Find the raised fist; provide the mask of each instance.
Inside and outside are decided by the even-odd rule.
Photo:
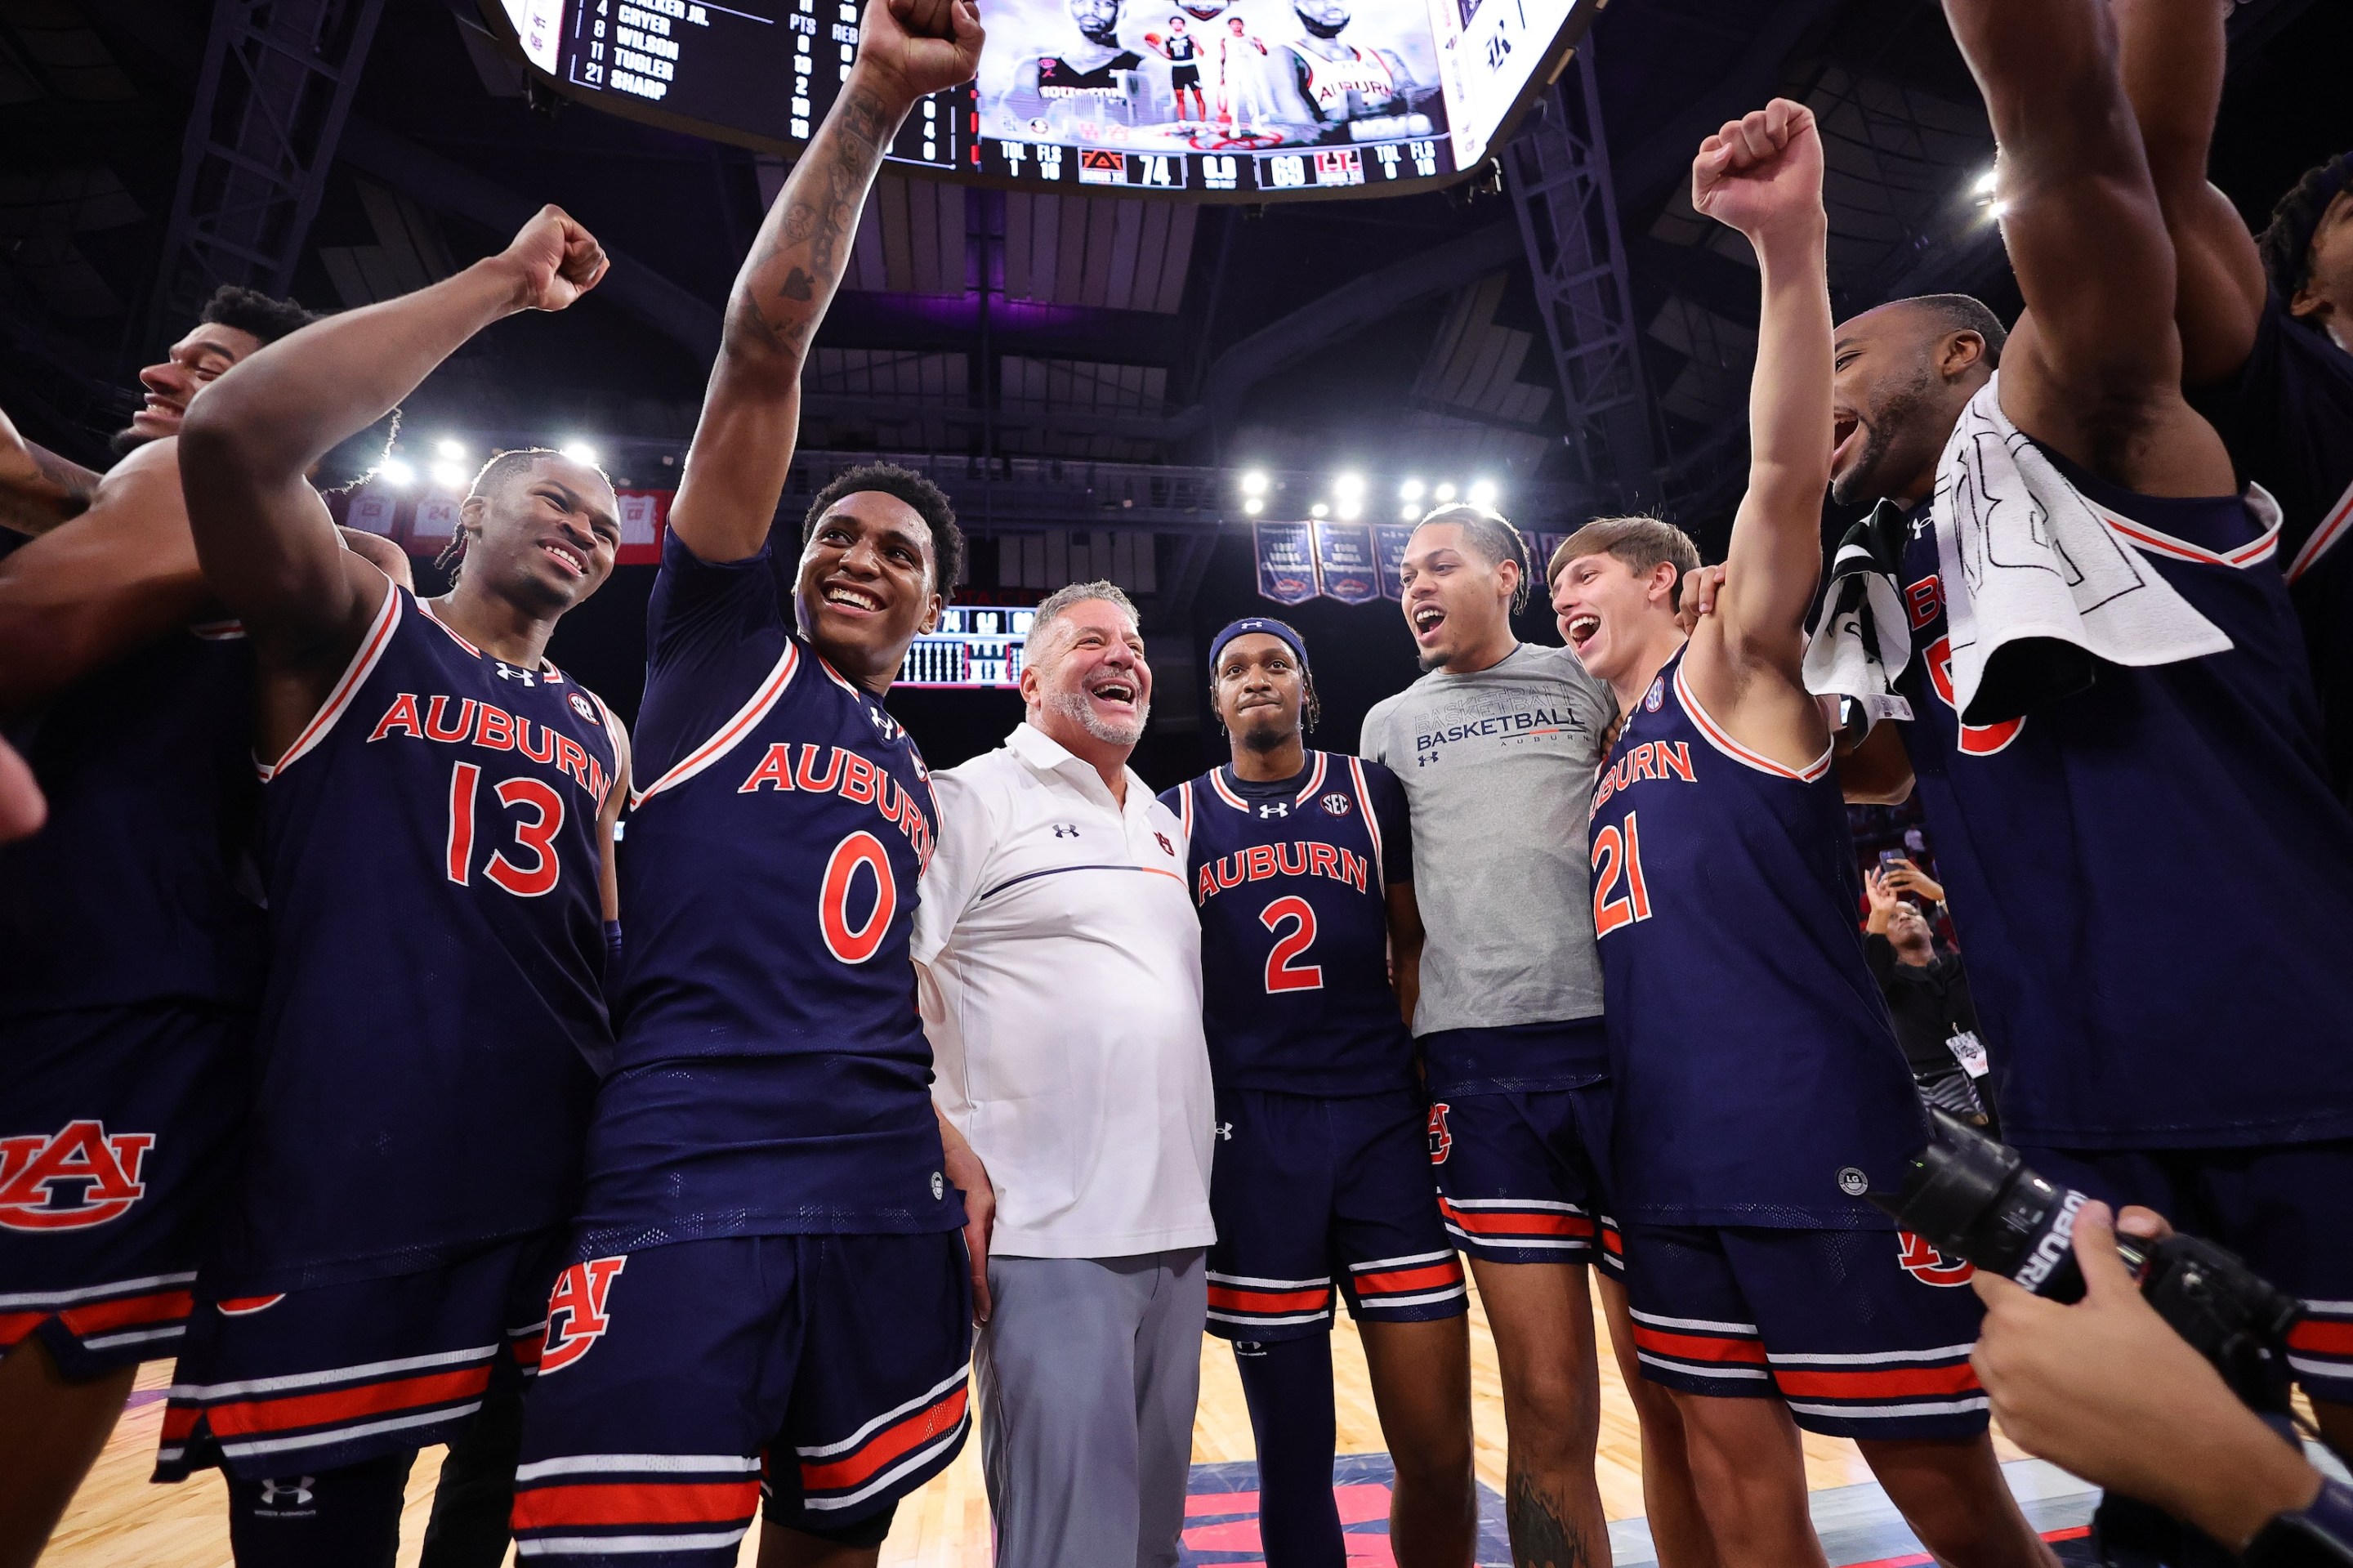
[[[516,270],[523,308],[554,311],[565,309],[598,283],[607,268],[608,260],[594,236],[557,207],[549,204],[523,226],[500,259]]]
[[[1696,210],[1754,238],[1782,224],[1799,221],[1822,221],[1822,152],[1814,117],[1806,106],[1778,98],[1762,110],[1728,122],[1703,143],[1693,164],[1693,204]]]

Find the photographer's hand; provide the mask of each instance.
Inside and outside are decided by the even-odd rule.
[[[2079,1304],[2061,1307],[1980,1269],[1972,1280],[1988,1310],[1972,1362],[2006,1434],[2023,1448],[2091,1481],[2157,1505],[2237,1550],[2276,1513],[2306,1507],[2319,1492],[2321,1478],[2301,1455],[2236,1398],[2211,1366],[2148,1305],[2116,1252],[2109,1210],[2094,1202],[2075,1216],[2074,1250],[2087,1289]]]

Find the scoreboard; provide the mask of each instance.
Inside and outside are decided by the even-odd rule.
[[[903,686],[960,688],[1011,688],[1019,685],[1022,647],[1036,614],[1032,608],[949,607],[942,611],[940,626],[933,632],[915,639],[895,683]]]
[[[887,153],[894,164],[996,185],[1042,189],[1094,187],[1211,200],[1261,201],[1385,194],[1438,185],[1475,166],[1554,73],[1599,7],[1596,0],[986,0],[987,40],[976,81],[923,100]],[[843,0],[478,0],[486,22],[555,89],[614,113],[791,156],[804,147],[847,79],[859,46],[860,5]]]

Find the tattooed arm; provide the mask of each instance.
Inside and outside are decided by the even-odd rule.
[[[799,420],[800,378],[811,339],[841,281],[860,210],[892,139],[918,98],[971,79],[980,53],[982,31],[974,0],[868,0],[857,59],[849,80],[769,212],[731,291],[720,350],[669,524],[696,556],[715,563],[754,556],[765,540],[790,468]]]
[[[26,440],[4,412],[0,412],[0,525],[22,534],[38,535],[88,510],[102,476]]]

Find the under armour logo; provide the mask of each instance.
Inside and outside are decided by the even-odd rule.
[[[887,740],[895,740],[901,732],[901,727],[895,719],[879,707],[870,706],[866,709],[868,716],[882,737]]]
[[[502,679],[519,681],[528,687],[536,683],[533,673],[514,667],[499,662],[495,668],[496,674]]]
[[[1218,1122],[1213,1124],[1216,1138],[1219,1140],[1231,1141],[1233,1124],[1229,1122]]]
[[[1052,827],[1052,835],[1059,839],[1078,837],[1080,831],[1075,824],[1064,823],[1054,823]]]
[[[1290,811],[1289,802],[1276,801],[1259,804],[1258,816],[1262,820],[1269,820],[1287,817]]]
[[[313,1500],[316,1477],[311,1474],[290,1478],[265,1478],[261,1483],[260,1501],[264,1507],[276,1507],[284,1499],[298,1507],[308,1507]]]

